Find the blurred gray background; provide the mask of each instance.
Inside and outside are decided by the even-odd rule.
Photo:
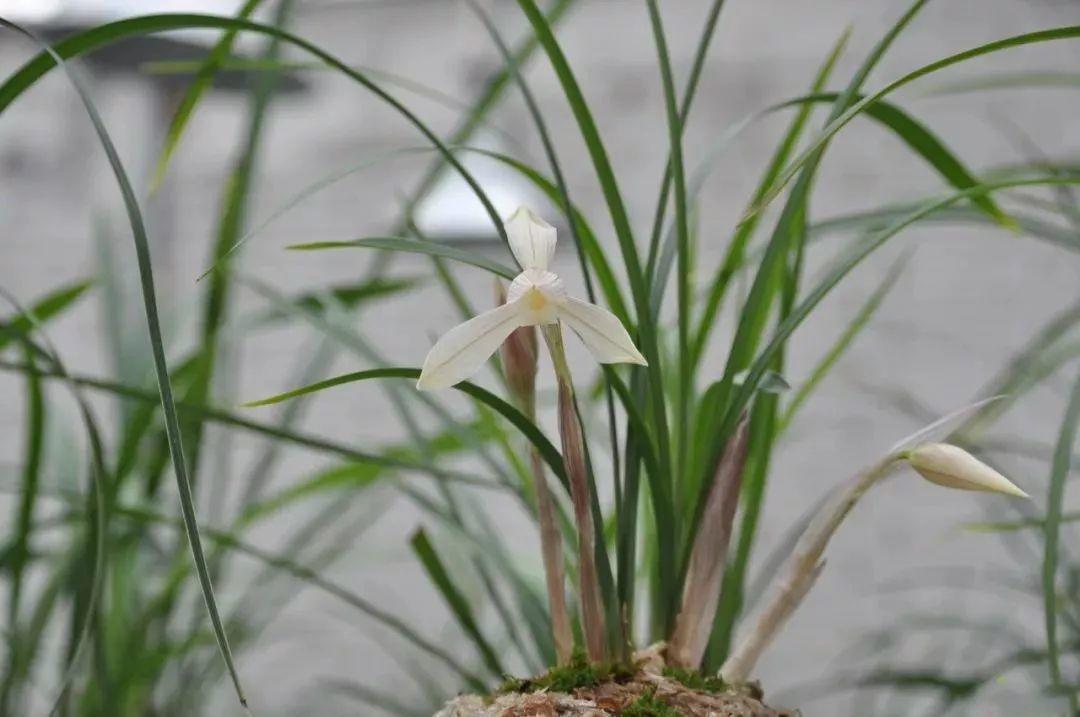
[[[823,493],[921,424],[897,405],[906,396],[938,414],[965,405],[1050,315],[1080,298],[1080,263],[1064,250],[995,229],[935,226],[907,231],[842,284],[794,338],[789,381],[800,382],[904,250],[914,255],[879,314],[801,414],[774,463],[760,540],[767,549]],[[1016,564],[991,536],[960,532],[959,524],[986,516],[984,498],[939,490],[906,476],[891,481],[859,508],[837,537],[820,583],[760,667],[760,677],[774,701],[801,706],[807,715],[868,714],[849,691],[821,696],[822,682],[880,658],[873,650],[852,651],[869,632],[915,612],[1019,619],[1037,645],[1041,635],[1041,606],[1030,598],[963,586]],[[0,285],[25,301],[99,269],[96,231],[134,277],[134,257],[115,186],[75,94],[56,72],[0,119]],[[734,123],[774,102],[805,92],[817,67],[846,26],[853,34],[830,87],[839,90],[866,53],[908,4],[900,0],[728,0],[710,54],[684,144],[692,167]],[[599,121],[639,236],[649,227],[668,144],[655,53],[644,3],[627,0],[582,0],[557,33]],[[417,80],[467,104],[501,63],[482,27],[463,4],[449,0],[300,1],[291,28],[348,62]],[[1080,149],[1078,87],[935,96],[927,93],[944,82],[998,70],[1035,71],[1078,67],[1080,43],[1060,42],[996,55],[917,84],[897,99],[977,171],[1028,158],[1015,141],[1019,127],[1049,156],[1067,159]],[[194,280],[206,266],[226,176],[243,134],[247,101],[238,93],[214,92],[200,105],[160,193],[148,204],[155,266],[174,352],[180,353],[197,325]],[[414,128],[357,86],[329,72],[304,72],[306,91],[278,98],[271,115],[249,225],[256,225],[306,186],[388,148],[424,145]],[[295,255],[282,250],[287,244],[385,234],[431,156],[388,161],[333,185],[271,223],[243,248],[240,270],[289,293],[362,276],[370,257],[362,252]],[[308,714],[326,677],[410,686],[383,650],[379,632],[337,600],[306,589],[240,663],[255,704],[280,714]],[[1080,22],[1080,4],[1047,0],[941,0],[929,4],[872,75],[870,88],[953,52],[1020,32]],[[941,180],[885,131],[862,119],[846,127],[830,149],[812,200],[815,220],[943,191]],[[404,501],[383,495],[393,508],[327,574],[473,655],[408,552],[407,537],[423,517]],[[778,114],[755,123],[726,149],[702,195],[700,276],[711,273],[789,117]],[[146,187],[168,114],[170,98],[147,73],[94,70],[91,80],[105,119],[138,186]],[[453,310],[432,280],[422,290],[355,317],[356,323],[393,363],[416,365],[435,335],[457,322]],[[526,72],[553,131],[573,195],[613,252],[615,247],[599,188],[550,65],[539,55]],[[309,330],[262,331],[246,338],[233,371],[238,380],[217,398],[225,406],[292,388],[297,357],[315,343]],[[364,447],[402,436],[376,387],[348,388],[320,396],[307,415],[305,428]],[[50,333],[68,362],[84,374],[110,371],[100,338],[104,327],[97,299],[53,326]],[[1064,376],[1053,378],[1007,415],[996,434],[1052,444],[1063,409]],[[534,130],[517,93],[509,91],[482,140],[547,168]],[[708,2],[669,0],[662,4],[680,88],[686,76]],[[432,233],[469,233],[474,214],[449,182],[419,216]],[[21,444],[21,394],[16,376],[0,375],[0,464],[9,465]],[[1032,714],[1028,677],[1007,673],[991,687],[981,715]],[[85,17],[179,8],[232,14],[235,1],[100,2]],[[521,559],[538,573],[536,537],[511,506],[491,500]],[[456,126],[456,111],[413,92],[393,90],[426,121],[444,133]],[[502,199],[501,212],[532,196],[495,168],[475,163],[476,171]],[[1006,458],[999,465],[1037,497],[1045,491],[1046,464]],[[274,480],[285,486],[327,459],[290,449]],[[7,33],[0,42],[0,69],[6,75],[31,55],[33,47]],[[509,38],[521,38],[526,27],[513,1],[486,3]],[[490,301],[490,281],[478,271],[456,272],[479,307]],[[963,672],[977,657],[960,638],[953,653],[933,655]],[[574,255],[564,241],[555,261],[570,285],[580,291]],[[833,237],[810,252],[809,277],[847,240]],[[246,467],[258,442],[238,436],[227,466]],[[431,267],[422,258],[397,258],[394,274],[427,277]],[[721,371],[727,331],[719,331],[703,379]],[[926,657],[926,633],[912,631],[900,655]],[[344,350],[328,373],[364,368],[363,361]],[[141,352],[142,317],[134,294],[128,324]],[[281,530],[262,525],[251,540],[273,548]],[[941,587],[904,591],[896,586],[917,577]],[[577,344],[572,357],[582,375],[592,370]],[[228,689],[222,682],[221,714],[232,714]],[[212,33],[182,36],[188,42],[213,43]],[[244,291],[240,306],[258,306],[262,300]],[[246,39],[240,48],[256,53],[260,43]]]

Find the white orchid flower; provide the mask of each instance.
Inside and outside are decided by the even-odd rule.
[[[552,324],[561,321],[575,331],[597,362],[647,364],[646,360],[634,345],[627,331],[616,316],[599,306],[568,296],[562,280],[548,268],[556,246],[556,229],[525,207],[520,207],[504,224],[511,250],[524,270],[511,283],[505,304],[481,314],[450,330],[437,341],[426,357],[416,386],[422,390],[450,387],[476,373],[510,334],[519,327]]]

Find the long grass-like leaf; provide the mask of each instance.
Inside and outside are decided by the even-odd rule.
[[[718,463],[723,444],[727,441],[766,370],[775,370],[782,359],[783,342],[770,344],[772,352],[755,362],[754,356],[775,303],[779,302],[784,325],[795,312],[792,308],[800,273],[807,207],[816,170],[824,153],[824,144],[805,166],[782,209],[742,310],[722,377],[705,394],[710,400],[702,401],[703,421],[699,422],[698,435],[708,440],[721,441],[720,446],[702,451],[707,457],[695,470],[706,471],[699,481],[698,498],[693,507],[691,535],[696,531],[704,507],[707,479]],[[755,535],[755,520],[744,521],[736,554],[736,566],[725,581],[725,595],[717,615],[717,630],[708,650],[707,663],[712,667],[727,648],[735,619],[741,604],[746,565]],[[829,119],[840,115],[858,93],[869,74],[899,35],[925,5],[926,0],[916,0],[873,48],[833,105]],[[757,516],[767,473],[761,473],[761,487],[747,486],[746,514]],[[688,555],[681,558],[680,577],[685,575]],[[738,389],[733,380],[747,370]],[[723,414],[719,421],[708,415],[715,411]],[[770,444],[771,435],[761,439]],[[760,461],[767,466],[767,455]]]
[[[866,96],[849,107],[840,115],[832,119],[804,152],[794,160],[778,179],[775,185],[752,211],[756,213],[768,205],[791,180],[803,165],[852,119],[870,106],[895,91],[919,79],[951,66],[979,57],[1009,49],[1039,43],[1078,38],[1080,34],[1080,26],[1067,26],[1017,35],[982,45],[923,66],[895,80],[876,92]]]
[[[379,608],[347,588],[318,574],[301,564],[257,547],[242,540],[230,532],[210,528],[205,531],[207,538],[241,554],[251,557],[259,562],[292,575],[343,601],[389,629],[418,648],[438,659],[475,688],[482,689],[485,684],[465,668],[459,656],[453,655],[419,634],[403,620]],[[155,512],[137,507],[120,505],[116,510],[118,516],[133,520],[181,528],[181,522]]]
[[[218,408],[175,402],[178,413],[196,413],[206,420],[303,447],[336,455],[348,460],[410,471],[433,473],[439,477],[485,487],[496,487],[500,484],[480,480],[468,474],[448,471],[392,455],[382,455],[361,451],[347,445],[312,435],[290,430],[248,419]],[[66,379],[75,385],[90,388],[144,403],[155,402],[159,400],[152,392],[118,383],[79,375],[71,375]],[[0,370],[16,371],[24,373],[30,369],[24,364],[0,360]],[[63,375],[43,367],[41,374],[43,378],[62,379]]]
[[[44,48],[41,57],[48,58],[48,63],[61,66],[80,98],[109,162],[122,194],[133,236],[137,256],[143,299],[161,402],[186,531],[205,601],[221,654],[228,668],[238,699],[243,707],[247,709],[247,700],[238,675],[218,608],[202,548],[180,432],[179,423],[172,392],[157,309],[157,301],[151,266],[149,242],[138,201],[116,149],[89,93],[79,78],[68,68],[61,55],[27,31],[5,20],[0,23],[32,38]],[[0,102],[0,111],[7,105]]]
[[[536,51],[540,44],[535,36],[529,35],[512,51],[512,64],[493,75],[474,102],[472,110],[452,133],[447,144],[453,146],[467,143],[488,113],[493,109],[513,79],[513,67],[523,67]],[[435,188],[447,165],[445,158],[440,158],[423,176],[402,209],[401,217],[390,234],[401,234],[407,230],[412,216],[422,201]],[[545,20],[551,26],[556,26],[579,0],[554,0],[547,9]],[[380,264],[373,270],[376,274],[386,268]]]
[[[751,386],[756,384],[768,369],[768,363],[781,348],[784,342],[818,304],[845,276],[868,256],[904,229],[939,210],[975,195],[998,189],[1031,186],[1052,186],[1057,184],[1080,185],[1080,178],[1053,177],[1036,179],[1023,179],[981,184],[967,190],[952,193],[926,203],[898,219],[881,231],[874,233],[838,262],[778,327],[769,343],[759,354],[749,369],[746,380],[728,408],[729,412],[744,408],[754,392]],[[734,420],[730,413],[725,420]]]
[[[13,537],[10,544],[5,547],[7,568],[10,581],[7,611],[7,629],[13,632],[18,630],[24,571],[30,560],[30,538],[38,496],[41,469],[46,437],[46,406],[41,379],[33,353],[26,348],[26,360],[29,370],[26,375],[26,418],[22,427],[25,433],[25,448],[20,497],[15,515]],[[0,697],[0,713],[7,714],[11,709],[12,694],[17,688],[24,646],[16,639],[11,642]]]
[[[555,181],[556,196],[569,225],[589,301],[593,303],[597,301],[587,257],[592,260],[603,290],[621,320],[627,323],[626,311],[602,248],[590,231],[585,228],[579,214],[574,207],[553,142],[539,106],[519,68],[515,63],[509,49],[489,16],[475,0],[469,0],[469,5],[480,18],[513,74],[540,138]],[[613,482],[616,504],[621,503],[622,483],[618,435],[612,389],[608,384],[604,386],[612,462]],[[560,613],[559,624],[566,622]]]
[[[486,390],[469,382],[460,382],[453,387],[496,411],[517,428],[538,449],[548,465],[563,484],[567,487],[567,479],[561,455],[554,446],[532,422],[513,406]],[[260,400],[247,403],[246,407],[253,407],[269,405],[304,395],[353,382],[374,379],[397,378],[418,379],[421,370],[410,368],[389,367],[355,372],[342,375]]]
[[[907,263],[907,257],[894,264],[879,287],[874,291],[853,318],[846,328],[814,368],[805,382],[801,385],[785,408],[777,429],[781,433],[785,431],[798,411],[816,388],[873,317],[887,295],[895,285]]]
[[[1052,687],[1062,689],[1061,650],[1058,635],[1058,600],[1057,581],[1059,554],[1060,528],[1065,497],[1065,482],[1069,475],[1073,449],[1080,429],[1080,374],[1078,372],[1061,426],[1054,454],[1047,496],[1046,516],[1044,525],[1045,547],[1042,569],[1042,584],[1045,628],[1050,679]],[[1071,716],[1080,715],[1080,693],[1074,688],[1067,688],[1067,699]]]
[[[398,100],[366,76],[319,47],[297,36],[277,28],[249,21],[211,15],[178,13],[140,16],[101,25],[59,41],[54,49],[56,58],[44,51],[11,76],[0,88],[0,112],[39,78],[56,66],[57,62],[130,37],[147,35],[174,30],[204,28],[251,32],[278,39],[302,50],[356,82],[397,111],[433,145],[469,186],[483,206],[500,238],[506,239],[501,219],[483,189],[469,171],[463,167],[450,150],[428,126]]]
[[[31,320],[31,314],[38,323],[42,324],[61,315],[93,286],[93,280],[86,280],[72,283],[55,290],[29,306],[27,313],[20,313],[0,322],[0,350],[4,349],[10,342],[26,334],[33,328],[34,324]]]
[[[52,717],[66,701],[69,688],[75,679],[83,651],[91,636],[106,569],[105,537],[108,529],[104,486],[108,483],[108,469],[105,463],[102,436],[94,415],[78,384],[72,381],[58,352],[41,329],[41,324],[32,310],[24,308],[7,290],[0,289],[0,295],[27,319],[34,330],[41,334],[43,348],[25,337],[20,340],[32,364],[38,355],[47,362],[46,370],[52,370],[67,386],[75,399],[86,436],[90,455],[90,494],[87,498],[87,510],[91,517],[85,549],[77,548],[78,557],[77,570],[84,579],[77,580],[74,588],[75,596],[66,664],[57,688],[58,694],[49,713]],[[18,645],[12,650],[10,671],[5,677],[4,698],[8,697],[6,680],[15,679],[17,670],[27,671],[31,657],[22,653],[36,651],[36,645]],[[0,19],[0,24],[15,29],[47,47],[26,30]],[[32,633],[40,635],[39,618],[43,613],[37,612],[31,621]],[[45,371],[36,371],[32,380],[40,381]],[[28,522],[24,527],[29,534],[33,524]]]
[[[461,593],[423,530],[419,529],[412,535],[411,544],[413,549],[431,580],[441,594],[463,630],[479,651],[487,667],[495,677],[500,677],[505,674],[495,651],[484,636],[474,616],[468,600]]]
[[[725,0],[714,0],[705,19],[694,56],[694,60],[684,89],[678,117],[680,124],[685,125],[688,120],[692,103],[696,93],[708,53]],[[646,266],[646,275],[651,284],[655,282],[656,269],[661,235],[663,228],[673,177],[671,160],[669,156],[660,190],[650,238],[649,251]]]
[[[166,132],[165,143],[161,150],[156,163],[150,186],[151,193],[155,192],[164,180],[170,160],[199,101],[213,82],[216,74],[230,54],[238,30],[227,30],[214,46],[206,58],[198,67],[194,78],[177,106]],[[246,0],[235,16],[239,20],[247,20],[264,0]]]
[[[669,165],[674,184],[675,217],[677,249],[677,360],[676,399],[673,405],[676,443],[674,455],[674,482],[676,486],[686,480],[690,432],[690,409],[693,375],[691,367],[692,353],[690,332],[691,312],[691,250],[688,201],[682,149],[683,121],[676,96],[675,83],[661,15],[656,0],[648,0],[647,5],[657,51],[668,126],[669,150]],[[676,610],[669,605],[660,609],[665,612],[673,625]],[[673,582],[662,577],[661,581],[669,586]]]
[[[590,109],[567,59],[554,35],[552,28],[533,0],[518,0],[519,5],[532,26],[560,82],[590,156],[608,208],[619,244],[631,289],[642,351],[648,362],[650,405],[661,465],[671,466],[670,440],[663,383],[663,375],[656,327],[649,311],[648,287],[631,228],[627,212],[608,156]],[[653,491],[653,502],[661,504],[658,529],[664,544],[661,550],[663,560],[675,559],[677,529],[673,521],[674,513],[669,480],[656,480]]]
[[[365,248],[421,254],[436,257],[446,258],[483,269],[501,277],[512,280],[519,272],[489,258],[478,252],[429,241],[420,241],[394,237],[374,237],[354,240],[314,242],[292,245],[286,248],[298,251],[315,251],[346,248]]]

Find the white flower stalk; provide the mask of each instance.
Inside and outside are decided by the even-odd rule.
[[[561,279],[548,269],[556,244],[556,229],[523,206],[507,219],[505,226],[511,250],[524,270],[512,281],[505,304],[479,315],[452,329],[439,339],[427,355],[417,385],[418,389],[435,389],[453,386],[475,374],[515,329],[525,326],[541,326],[563,322],[576,333],[596,360],[601,363],[634,363],[644,365],[646,361],[617,317],[605,309],[568,295]]]
[[[749,633],[723,664],[720,673],[724,680],[733,684],[746,682],[761,654],[777,635],[814,584],[824,565],[824,554],[829,541],[846,517],[865,493],[904,461],[930,482],[953,489],[999,492],[1011,496],[1028,498],[1027,494],[1002,475],[959,447],[943,443],[923,443],[911,449],[890,453],[873,467],[849,480],[836,497],[821,508],[798,542],[788,564],[787,575]]]
[[[906,454],[908,462],[914,470],[927,480],[938,485],[951,488],[965,490],[996,492],[1026,498],[1030,496],[998,472],[958,446],[942,443],[925,443],[914,448]]]

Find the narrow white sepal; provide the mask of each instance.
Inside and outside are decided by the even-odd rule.
[[[417,384],[417,389],[426,390],[444,388],[455,385],[478,371],[513,331],[521,325],[521,302],[511,302],[483,313],[450,330],[437,341],[426,357]]]
[[[925,443],[917,446],[908,453],[908,461],[912,468],[928,481],[943,486],[957,489],[996,492],[1026,498],[1030,496],[994,469],[979,460],[965,450],[954,445],[943,443]]]
[[[526,207],[521,206],[505,221],[504,226],[511,250],[523,270],[534,269],[547,270],[556,247],[556,229]]]
[[[556,312],[559,318],[577,334],[596,360],[601,363],[630,363],[647,365],[647,361],[636,347],[625,328],[616,316],[602,307],[567,296],[558,305]]]

